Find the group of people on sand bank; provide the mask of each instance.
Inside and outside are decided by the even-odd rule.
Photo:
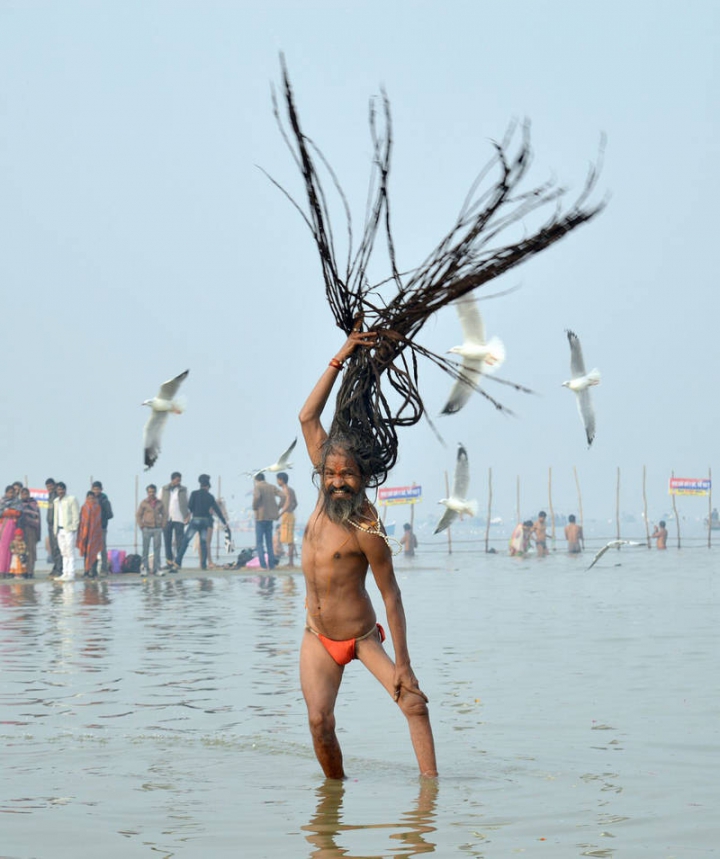
[[[0,573],[3,577],[12,576],[33,577],[35,568],[37,553],[37,546],[41,538],[41,521],[39,507],[36,500],[31,497],[29,491],[19,480],[6,487],[0,503]]]
[[[541,509],[535,521],[529,519],[517,525],[513,531],[509,541],[509,555],[514,556],[524,556],[530,549],[533,541],[538,558],[545,556],[549,553],[547,546],[547,513]],[[582,552],[584,548],[584,536],[582,526],[577,523],[575,515],[570,513],[564,532],[568,553],[575,554]]]

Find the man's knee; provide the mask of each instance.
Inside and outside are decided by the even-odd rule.
[[[426,702],[420,694],[403,689],[398,702],[399,707],[407,718],[420,717],[427,717],[430,713]]]
[[[313,736],[320,739],[326,736],[333,736],[335,731],[336,720],[333,712],[322,710],[308,709],[308,721],[311,732]]]

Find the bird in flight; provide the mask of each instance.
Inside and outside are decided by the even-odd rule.
[[[621,539],[617,539],[609,542],[598,551],[590,565],[587,567],[586,572],[590,570],[601,557],[611,548],[618,548],[624,545],[631,546],[640,546],[646,544],[640,542]]]
[[[446,529],[458,516],[462,517],[464,515],[475,516],[477,512],[477,502],[473,500],[468,501],[466,497],[469,486],[469,467],[467,453],[463,445],[459,444],[451,493],[449,498],[441,499],[439,503],[444,504],[446,509],[434,532],[436,534]]]
[[[588,388],[600,384],[600,372],[596,368],[586,373],[581,344],[578,337],[572,330],[566,330],[567,335],[570,346],[571,360],[570,364],[571,372],[571,379],[562,383],[563,386],[568,388],[574,392],[576,396],[578,409],[585,429],[588,447],[592,445],[595,435],[595,413]]]
[[[249,476],[254,476],[255,474],[267,472],[275,473],[293,468],[293,463],[288,461],[297,442],[297,438],[296,437],[287,450],[285,450],[276,462],[268,466],[248,472]]]
[[[155,397],[146,400],[141,404],[151,407],[151,414],[144,428],[144,456],[145,470],[149,470],[155,463],[161,450],[160,440],[169,411],[178,415],[184,411],[184,402],[175,396],[182,382],[189,375],[189,369],[177,376],[163,383]]]
[[[451,348],[448,352],[462,357],[461,371],[463,378],[457,379],[454,384],[441,414],[454,414],[464,406],[478,385],[481,375],[491,373],[498,369],[505,360],[505,351],[503,343],[496,336],[486,341],[484,325],[476,299],[472,298],[465,298],[454,302],[460,321],[463,337],[462,345]]]

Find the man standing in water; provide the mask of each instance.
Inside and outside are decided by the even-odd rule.
[[[353,332],[316,384],[299,415],[306,446],[319,481],[319,499],[303,536],[302,564],[306,585],[307,624],[301,647],[300,676],[316,755],[327,778],[345,778],[342,755],[335,731],[334,707],[346,663],[358,658],[394,698],[408,721],[411,739],[421,774],[432,777],[438,775],[426,695],[421,691],[411,666],[406,634],[406,622],[400,591],[393,569],[392,556],[376,512],[364,493],[371,473],[348,439],[329,437],[319,420],[344,361],[359,347],[373,347],[376,337],[372,332]],[[364,584],[370,567],[383,600],[395,655],[394,663],[383,649],[384,632],[379,625]]]

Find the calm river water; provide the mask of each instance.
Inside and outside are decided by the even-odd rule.
[[[609,552],[586,574],[590,556],[511,559],[505,555],[426,553],[397,565],[408,617],[410,650],[423,689],[429,694],[441,776],[437,785],[419,781],[404,720],[380,687],[357,662],[347,668],[336,714],[349,778],[344,784],[325,782],[312,753],[297,676],[297,654],[304,621],[302,579],[287,573],[265,578],[238,573],[144,580],[133,577],[55,584],[43,578],[29,583],[0,582],[1,694],[0,858],[5,859],[132,859],[136,857],[287,858],[463,856],[502,859],[514,855],[560,859],[579,856],[668,859],[717,855],[720,850],[718,757],[719,550],[702,549],[660,552],[629,548]]]

